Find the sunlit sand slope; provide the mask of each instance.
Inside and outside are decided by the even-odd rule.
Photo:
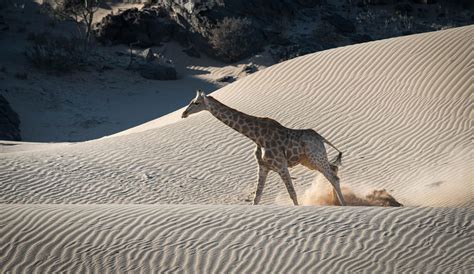
[[[474,27],[468,26],[444,31],[415,35],[345,47],[304,56],[273,66],[218,90],[213,96],[230,106],[254,115],[272,117],[289,127],[315,129],[345,153],[340,174],[342,184],[354,191],[367,191],[384,188],[404,205],[443,206],[473,206],[472,161],[472,46]],[[120,136],[67,145],[53,146],[49,149],[15,152],[14,148],[0,155],[0,203],[168,203],[246,204],[255,187],[257,168],[253,155],[254,143],[222,124],[208,113],[202,113],[183,120],[174,115],[175,122],[170,122],[168,117],[163,127],[159,119],[146,125],[146,132],[139,127]],[[278,177],[272,174],[263,194],[263,204],[273,204],[287,197],[285,187]],[[308,189],[316,174],[301,167],[291,170],[297,190],[301,193]],[[331,157],[335,152],[329,148]]]

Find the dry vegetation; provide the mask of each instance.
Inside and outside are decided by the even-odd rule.
[[[210,39],[210,43],[219,56],[231,62],[236,61],[250,54],[253,50],[254,45],[253,40],[254,31],[252,29],[250,20],[243,18],[233,18],[225,17],[217,26],[217,27],[210,30],[211,35]]]

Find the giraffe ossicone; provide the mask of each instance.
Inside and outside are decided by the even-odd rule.
[[[297,197],[288,168],[301,164],[312,170],[320,171],[328,180],[332,185],[340,205],[346,205],[340,188],[339,177],[337,176],[338,166],[341,162],[342,154],[336,147],[315,131],[311,129],[293,129],[285,127],[276,121],[272,119],[264,117],[257,117],[249,115],[227,106],[210,96],[205,95],[202,90],[197,90],[196,97],[190,102],[188,106],[182,114],[182,118],[185,118],[192,114],[206,110],[223,123],[247,137],[256,143],[255,155],[259,169],[257,187],[253,204],[257,205],[260,201],[263,191],[266,179],[269,171],[277,172],[281,177],[294,204],[298,205]],[[324,142],[340,152],[333,162],[329,162]]]

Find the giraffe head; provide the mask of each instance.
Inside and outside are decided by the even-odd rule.
[[[204,110],[207,110],[207,100],[206,96],[203,91],[199,89],[196,93],[196,97],[192,100],[191,101],[186,109],[182,114],[182,118],[186,118],[191,114],[197,113]]]

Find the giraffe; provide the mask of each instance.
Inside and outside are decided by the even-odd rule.
[[[253,203],[256,206],[260,201],[269,171],[273,171],[279,174],[285,185],[292,201],[294,205],[298,205],[297,197],[288,168],[301,164],[309,169],[321,172],[333,186],[333,192],[337,197],[340,205],[346,205],[340,187],[338,175],[337,177],[338,166],[341,162],[342,154],[337,148],[315,131],[311,129],[295,129],[287,128],[276,121],[272,119],[264,117],[257,117],[249,115],[227,106],[210,96],[205,95],[203,91],[198,90],[196,96],[189,104],[182,114],[182,118],[186,118],[192,114],[207,110],[216,118],[228,126],[249,138],[256,143],[255,154],[258,166],[258,179],[256,191]],[[338,156],[330,163],[328,159],[324,143],[328,144],[339,152]]]

